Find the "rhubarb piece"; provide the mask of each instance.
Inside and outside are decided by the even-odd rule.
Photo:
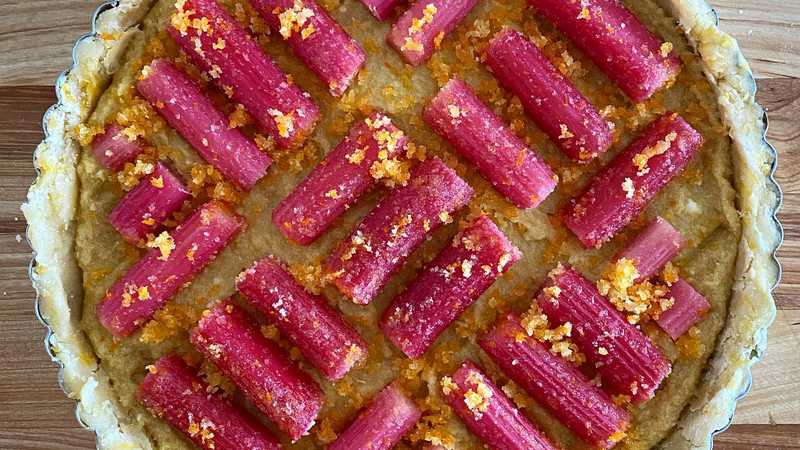
[[[368,352],[367,345],[360,336],[323,297],[308,293],[283,266],[278,260],[272,257],[267,257],[259,261],[238,276],[236,284],[238,291],[248,298],[253,306],[267,316],[292,343],[299,348],[303,355],[328,378],[332,380],[339,380],[357,363],[366,358]]]
[[[612,393],[629,397],[636,404],[650,399],[671,370],[671,365],[648,338],[632,324],[628,323],[620,312],[598,292],[594,284],[570,267],[561,265],[551,271],[545,287],[538,297],[538,305],[555,326],[571,323],[571,339],[585,355],[588,362],[594,365],[602,380],[604,389]]]
[[[498,116],[481,101],[464,81],[453,77],[440,91],[424,111],[423,117],[431,127],[451,143],[460,154],[477,166],[479,172],[492,183],[495,188],[520,208],[532,208],[537,206],[555,189],[557,178],[549,167],[527,147],[523,141],[510,131]]]
[[[392,27],[387,37],[388,43],[397,50],[407,63],[416,66],[425,62],[440,45],[443,38],[452,31],[469,12],[477,2],[477,0],[422,0],[415,3],[398,19]]]
[[[212,201],[203,205],[179,226],[170,232],[164,231],[147,245],[153,247],[119,279],[115,282],[97,308],[99,322],[117,338],[128,336],[150,319],[152,315],[207,265],[211,262],[245,224],[243,218],[231,212],[219,202]]]
[[[297,367],[274,343],[263,336],[256,323],[249,318],[245,312],[228,299],[207,311],[191,334],[191,343],[212,362],[283,432],[294,442],[307,433],[315,421],[323,402],[323,393],[319,386],[304,372]]]
[[[665,219],[657,217],[631,241],[627,245],[623,251],[619,254],[618,258],[625,258],[633,262],[638,274],[637,282],[643,281],[655,275],[672,259],[678,254],[684,244],[683,236]]]
[[[334,220],[342,214],[363,194],[375,185],[377,179],[371,174],[373,166],[397,157],[405,147],[408,138],[382,113],[375,113],[352,127],[348,136],[328,154],[325,158],[273,211],[272,220],[276,227],[289,239],[302,245],[309,245],[328,229]]]
[[[125,163],[132,162],[144,149],[144,144],[141,139],[136,138],[132,140],[127,137],[123,132],[123,127],[116,124],[108,124],[102,133],[95,136],[91,144],[93,153],[100,164],[104,167],[115,172],[120,170],[124,167]]]
[[[395,298],[384,312],[380,325],[385,336],[398,348],[411,358],[420,358],[443,331],[483,294],[486,289],[521,257],[521,253],[486,215],[481,215],[454,237],[450,246],[446,247],[402,293]]]
[[[437,157],[421,162],[411,173],[410,180],[407,185],[398,187],[388,193],[362,221],[350,236],[335,249],[326,262],[327,270],[332,276],[333,282],[341,292],[359,304],[368,304],[396,271],[400,269],[410,254],[441,225],[452,221],[451,215],[468,203],[473,193],[471,187]]]
[[[513,380],[573,432],[594,447],[607,448],[613,447],[624,435],[624,431],[630,421],[629,413],[614,404],[607,394],[593,385],[577,367],[551,352],[547,347],[534,338],[527,335],[517,316],[512,313],[499,320],[493,329],[479,339],[479,344],[500,367],[507,376]]]
[[[330,93],[335,96],[341,96],[347,89],[353,79],[365,62],[366,56],[361,46],[314,0],[251,0],[252,4],[274,33],[280,35],[288,44],[294,53],[328,88]]]
[[[667,113],[650,124],[642,134],[594,177],[584,192],[570,201],[563,214],[564,222],[587,248],[601,246],[609,240],[643,210],[649,201],[675,176],[682,171],[703,143],[703,137],[676,113]]]
[[[548,0],[529,0],[530,4],[591,59],[612,80],[635,102],[644,101],[661,88],[675,80],[681,69],[681,63],[673,51],[673,44],[663,41],[651,32],[618,0],[584,0],[580,1]]]
[[[354,450],[358,449],[381,450],[391,450],[417,422],[421,416],[421,411],[413,401],[407,397],[396,384],[392,383],[387,386],[376,395],[366,407],[361,410],[357,417],[339,437],[329,446],[327,450]]]
[[[374,17],[381,21],[386,20],[394,10],[403,0],[360,0],[368,9]]]
[[[490,448],[498,450],[555,450],[555,448],[539,430],[533,425],[474,363],[468,360],[464,362],[452,376],[442,378],[441,383],[445,399],[471,432],[477,436]]]
[[[177,355],[170,355],[161,358],[152,366],[148,366],[149,372],[140,385],[139,398],[142,404],[158,417],[165,420],[172,426],[201,448],[211,450],[235,450],[243,448],[258,450],[277,450],[281,448],[279,443],[259,421],[245,411],[239,409],[218,393],[211,392],[208,385]]]
[[[136,244],[146,238],[148,234],[154,234],[161,228],[164,221],[173,213],[179,210],[183,204],[191,195],[178,177],[173,174],[166,166],[158,161],[152,174],[142,179],[132,190],[127,193],[111,212],[108,218],[110,224],[129,242]]]
[[[710,308],[710,305],[705,297],[693,288],[689,283],[682,279],[679,279],[671,285],[670,295],[674,301],[672,307],[664,311],[656,321],[661,328],[675,341],[680,337],[691,327],[700,320]]]
[[[579,162],[587,162],[606,151],[612,143],[612,125],[602,118],[598,110],[556,69],[536,46],[520,32],[512,29],[505,29],[495,35],[488,46],[485,59],[492,72],[502,85],[518,97],[530,117],[568,157]]]
[[[137,84],[137,89],[178,133],[207,161],[215,167],[228,179],[244,190],[249,191],[264,174],[271,163],[270,157],[262,151],[238,129],[229,127],[228,117],[220,110],[195,82],[165,59],[157,59],[143,70],[143,77]]]
[[[256,40],[214,0],[186,0],[177,3],[177,10],[168,29],[174,39],[198,67],[202,69],[216,85],[235,101],[243,105],[264,131],[270,135],[281,148],[290,148],[299,146],[313,130],[320,114],[317,106],[308,94],[294,84],[269,56],[265,55]]]

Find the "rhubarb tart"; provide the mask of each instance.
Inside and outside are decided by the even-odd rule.
[[[38,177],[24,206],[35,259],[31,275],[39,296],[38,312],[50,329],[47,348],[63,368],[63,387],[78,403],[78,417],[97,434],[98,448],[187,449],[590,449],[707,448],[732,417],[735,401],[748,387],[750,366],[761,356],[775,308],[771,293],[780,271],[774,256],[782,232],[774,217],[781,193],[772,179],[775,153],[764,140],[765,116],[754,100],[754,81],[734,39],[718,29],[713,11],[703,0],[275,0],[122,0],[99,8],[92,33],[76,45],[74,65],[58,80],[59,103],[45,116],[46,139],[35,152]]]

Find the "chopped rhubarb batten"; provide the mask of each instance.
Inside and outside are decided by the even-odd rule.
[[[601,376],[604,389],[611,393],[630,397],[635,404],[650,399],[671,370],[671,366],[658,349],[641,331],[626,321],[610,302],[600,294],[594,284],[568,266],[559,266],[551,272],[545,287],[538,297],[538,305],[555,326],[571,323],[571,338]]]
[[[586,162],[605,152],[612,143],[612,125],[602,118],[598,110],[557,70],[537,47],[520,32],[512,29],[505,29],[495,35],[486,50],[486,62],[497,79],[510,91],[519,98],[527,113],[560,149],[566,155],[577,162]]]
[[[345,212],[357,199],[375,185],[377,180],[372,174],[373,165],[395,158],[402,152],[407,142],[405,134],[395,126],[388,117],[382,113],[374,113],[368,118],[354,125],[345,139],[325,156],[324,160],[273,210],[272,220],[276,227],[289,239],[302,245],[309,245],[328,229],[335,219]]]
[[[387,37],[389,44],[397,50],[408,64],[415,66],[422,64],[440,47],[442,39],[457,27],[460,21],[467,15],[477,2],[477,0],[420,0],[413,4],[393,25]]]
[[[153,366],[148,367],[150,371],[139,386],[139,398],[142,404],[157,416],[184,434],[193,442],[201,448],[211,450],[234,450],[244,448],[256,450],[277,450],[281,448],[279,442],[257,419],[232,404],[220,394],[210,392],[206,383],[176,354],[160,358]]]
[[[228,13],[214,0],[181,0],[176,5],[177,9],[168,28],[169,33],[198,67],[202,69],[215,84],[236,102],[241,103],[263,129],[284,149],[299,146],[312,131],[319,117],[319,110],[310,95],[295,85],[270,57],[264,54],[256,40]]]
[[[704,138],[676,113],[667,113],[650,124],[642,134],[592,179],[584,192],[570,201],[562,215],[565,223],[586,247],[600,247],[639,214],[653,197],[673,178],[683,170],[702,145]]]
[[[152,174],[144,178],[129,192],[122,199],[111,212],[108,218],[110,224],[121,233],[124,238],[130,242],[136,244],[146,238],[148,234],[154,234],[161,228],[164,221],[173,213],[179,210],[183,204],[191,195],[178,177],[173,174],[166,166],[158,161]]]
[[[142,71],[143,78],[137,83],[137,89],[165,119],[174,128],[187,140],[204,159],[214,166],[228,179],[244,190],[250,190],[253,186],[265,173],[271,162],[270,157],[262,151],[238,129],[229,127],[229,119],[213,102],[196,83],[167,60],[157,59]]]
[[[465,361],[451,377],[442,377],[441,386],[445,399],[471,432],[477,436],[490,448],[498,450],[555,450],[554,446],[546,438],[487,376],[471,361]]]
[[[358,415],[356,419],[339,435],[338,439],[329,446],[327,450],[354,450],[358,449],[381,450],[391,450],[417,422],[421,416],[421,411],[413,401],[407,397],[399,387],[392,383],[382,389]]]
[[[348,238],[337,247],[327,260],[326,267],[338,289],[358,304],[369,304],[389,279],[405,262],[410,254],[440,226],[453,220],[451,215],[467,204],[473,193],[472,188],[438,158],[433,158],[421,163],[411,171],[410,180],[407,185],[398,187],[388,193],[362,221]]]
[[[645,100],[662,87],[674,81],[681,69],[681,64],[674,51],[671,43],[663,41],[651,32],[618,0],[587,0],[575,1],[553,0],[529,0],[530,4],[591,59],[635,102],[640,102]]]
[[[360,0],[368,9],[374,17],[381,21],[386,20],[394,10],[403,0]]]
[[[520,208],[530,208],[538,206],[555,188],[558,180],[549,166],[533,153],[520,138],[510,131],[500,118],[479,99],[465,82],[454,77],[440,91],[424,111],[424,119],[438,133],[447,139],[460,154],[477,166],[480,173],[492,183],[495,188]]]
[[[671,260],[678,254],[684,244],[684,240],[680,232],[673,227],[669,222],[661,217],[657,217],[629,243],[617,257],[632,260],[639,276],[635,281],[642,281],[655,275]]]
[[[443,331],[465,311],[488,287],[520,258],[521,253],[486,215],[481,215],[457,235],[449,246],[444,249],[403,292],[395,298],[384,312],[380,324],[383,333],[393,344],[411,358],[420,358]]]
[[[689,283],[682,279],[679,279],[671,285],[670,295],[674,300],[674,304],[668,310],[664,311],[656,321],[661,328],[670,335],[673,340],[676,340],[684,334],[690,328],[699,321],[710,308],[710,304],[705,297],[692,287]]]
[[[327,86],[332,95],[339,96],[344,93],[366,60],[366,54],[360,45],[314,0],[250,0],[253,5],[275,34],[281,36],[288,44],[297,57]]]
[[[164,231],[147,245],[153,247],[119,279],[115,283],[97,307],[98,320],[117,338],[128,336],[150,319],[155,312],[207,265],[211,262],[245,224],[243,218],[231,212],[219,202],[212,201],[202,206],[180,225],[169,232]]]
[[[628,413],[623,409],[615,405],[609,396],[593,385],[578,368],[561,357],[552,353],[547,347],[534,338],[528,336],[519,319],[515,314],[510,314],[500,320],[491,331],[479,339],[479,344],[501,368],[503,372],[519,385],[540,404],[577,435],[593,446],[603,448],[612,448],[623,435],[630,420]]]
[[[91,144],[93,152],[99,163],[104,167],[115,172],[120,170],[124,167],[125,163],[133,161],[144,149],[144,144],[141,139],[130,140],[123,132],[123,127],[116,124],[109,124],[102,133],[96,136],[93,140]]]
[[[323,393],[319,386],[304,372],[297,367],[275,344],[263,336],[258,326],[244,311],[227,299],[207,311],[191,334],[191,343],[212,362],[283,432],[294,442],[307,433],[315,422],[323,401]]]
[[[356,364],[367,357],[368,352],[367,345],[361,337],[323,297],[308,293],[283,266],[280,262],[272,257],[268,257],[259,261],[250,268],[240,274],[236,284],[238,291],[248,298],[255,308],[265,314],[290,341],[300,349],[304,356],[328,378],[332,380],[339,380]]]

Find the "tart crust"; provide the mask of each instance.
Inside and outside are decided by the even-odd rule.
[[[79,186],[76,170],[80,146],[69,131],[87,119],[125,53],[126,46],[154,2],[146,0],[123,0],[116,5],[106,4],[98,9],[92,32],[77,43],[74,52],[74,65],[60,77],[56,85],[59,102],[46,113],[43,124],[47,138],[35,150],[34,164],[39,176],[30,189],[23,211],[29,224],[27,235],[35,255],[30,274],[37,296],[37,313],[50,330],[46,341],[49,354],[62,368],[62,386],[69,397],[78,400],[77,416],[84,425],[96,432],[98,448],[153,448],[148,438],[140,431],[126,425],[115,402],[108,378],[98,366],[93,349],[80,327],[80,312],[82,301],[81,272],[75,257],[75,235]],[[721,111],[733,143],[735,181],[742,228],[733,291],[726,323],[702,380],[676,426],[659,446],[666,448],[711,448],[713,434],[727,426],[731,419],[736,401],[749,387],[751,366],[762,356],[766,346],[767,329],[775,317],[775,306],[771,293],[780,276],[780,268],[774,254],[782,238],[782,230],[774,215],[780,204],[780,190],[772,178],[776,155],[764,138],[767,117],[755,100],[755,80],[735,40],[718,28],[716,13],[703,0],[658,0],[659,4],[678,19],[689,40],[701,57],[706,75],[716,91]]]

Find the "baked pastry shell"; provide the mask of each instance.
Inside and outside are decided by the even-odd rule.
[[[29,274],[36,292],[35,314],[46,327],[45,349],[59,368],[59,383],[66,394],[77,401],[76,416],[82,425],[97,434],[97,448],[153,448],[146,436],[126,423],[116,407],[110,385],[79,325],[82,299],[82,276],[74,255],[74,232],[79,189],[76,168],[80,147],[70,132],[88,117],[124,55],[126,46],[151,6],[152,0],[121,0],[102,3],[93,14],[91,31],[79,39],[72,50],[73,64],[58,77],[55,86],[58,101],[43,116],[44,139],[34,152],[35,181],[22,208],[29,225],[26,235],[33,252]],[[679,23],[703,64],[705,74],[713,85],[733,143],[735,182],[743,226],[736,266],[736,274],[728,317],[702,380],[673,431],[658,445],[663,448],[711,449],[714,435],[726,429],[732,420],[736,402],[749,391],[752,382],[751,367],[766,351],[767,331],[776,316],[772,292],[779,282],[781,269],[775,254],[783,239],[783,231],[776,214],[781,205],[782,193],[773,176],[777,165],[777,151],[766,141],[767,115],[755,101],[756,81],[734,38],[720,30],[717,14],[705,0],[657,0]]]

